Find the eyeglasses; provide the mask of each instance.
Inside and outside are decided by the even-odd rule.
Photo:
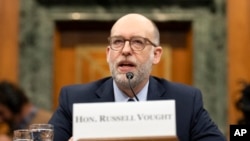
[[[150,44],[154,46],[154,47],[158,46],[152,42],[148,39],[143,37],[140,37],[136,36],[129,39],[126,39],[122,37],[118,36],[112,36],[114,37],[110,37],[108,38],[110,45],[111,49],[116,51],[120,51],[124,46],[126,41],[128,41],[130,46],[133,51],[140,51],[144,49],[146,45],[149,45]]]

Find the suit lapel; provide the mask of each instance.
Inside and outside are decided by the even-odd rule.
[[[96,94],[98,98],[97,99],[97,103],[98,101],[101,102],[110,102],[114,101],[114,95],[113,84],[113,80],[110,76],[107,80],[106,78],[106,82],[105,80],[104,83],[96,90]]]
[[[157,79],[151,76],[149,80],[149,86],[148,91],[147,100],[158,100],[162,99],[162,98],[166,93],[166,88],[160,83],[158,82],[160,81],[155,80]]]

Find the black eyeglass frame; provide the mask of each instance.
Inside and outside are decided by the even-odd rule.
[[[126,39],[120,36],[113,36],[109,37],[108,38],[109,44],[111,49],[117,51],[119,51],[123,49],[125,45],[125,42],[128,41],[131,48],[131,49],[135,50],[131,47],[131,40],[134,38],[140,38],[145,40],[145,43],[147,43],[147,42],[152,45],[152,46],[157,47],[158,45],[154,43],[147,38],[139,36],[135,36],[129,39]],[[112,48],[111,41],[112,38],[113,38],[116,37],[120,38],[124,40],[124,44],[121,48],[117,50],[117,49]],[[135,51],[140,51],[144,49],[146,46],[146,44],[142,49],[138,50]]]

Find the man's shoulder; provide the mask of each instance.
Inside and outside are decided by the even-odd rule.
[[[76,84],[66,85],[61,88],[64,89],[77,89],[75,90],[79,89],[92,88],[94,88],[99,87],[104,84],[109,82],[113,80],[112,79],[111,77],[106,77],[95,81],[89,82],[88,83]]]
[[[170,99],[174,99],[178,102],[176,103],[185,103],[188,105],[190,105],[194,99],[200,100],[202,98],[202,94],[200,90],[197,88],[193,86],[181,83],[176,82],[172,82],[163,78],[156,77],[152,77],[150,81],[155,83],[150,85],[155,85],[150,87],[154,90],[149,91],[152,93],[155,93],[156,91],[161,93],[161,98],[166,97],[164,98]]]
[[[84,102],[95,101],[99,100],[100,97],[111,97],[113,88],[112,84],[113,80],[111,77],[106,77],[106,78],[83,84],[77,84],[64,86],[61,90],[60,95],[61,98],[59,98],[65,102],[64,100],[67,100],[67,102],[72,103]]]
[[[194,91],[199,90],[199,89],[191,85],[186,84],[178,82],[174,82],[167,80],[167,79],[154,76],[152,76],[150,80],[152,81],[150,82],[157,83],[159,85],[160,85],[169,91],[171,90],[178,91]]]

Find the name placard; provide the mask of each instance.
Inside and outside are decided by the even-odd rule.
[[[73,105],[73,136],[75,141],[79,139],[104,138],[109,138],[132,137],[141,137],[164,136],[176,136],[176,125],[175,100],[164,100],[162,101],[156,101],[134,102],[118,102],[96,103],[81,103]]]

